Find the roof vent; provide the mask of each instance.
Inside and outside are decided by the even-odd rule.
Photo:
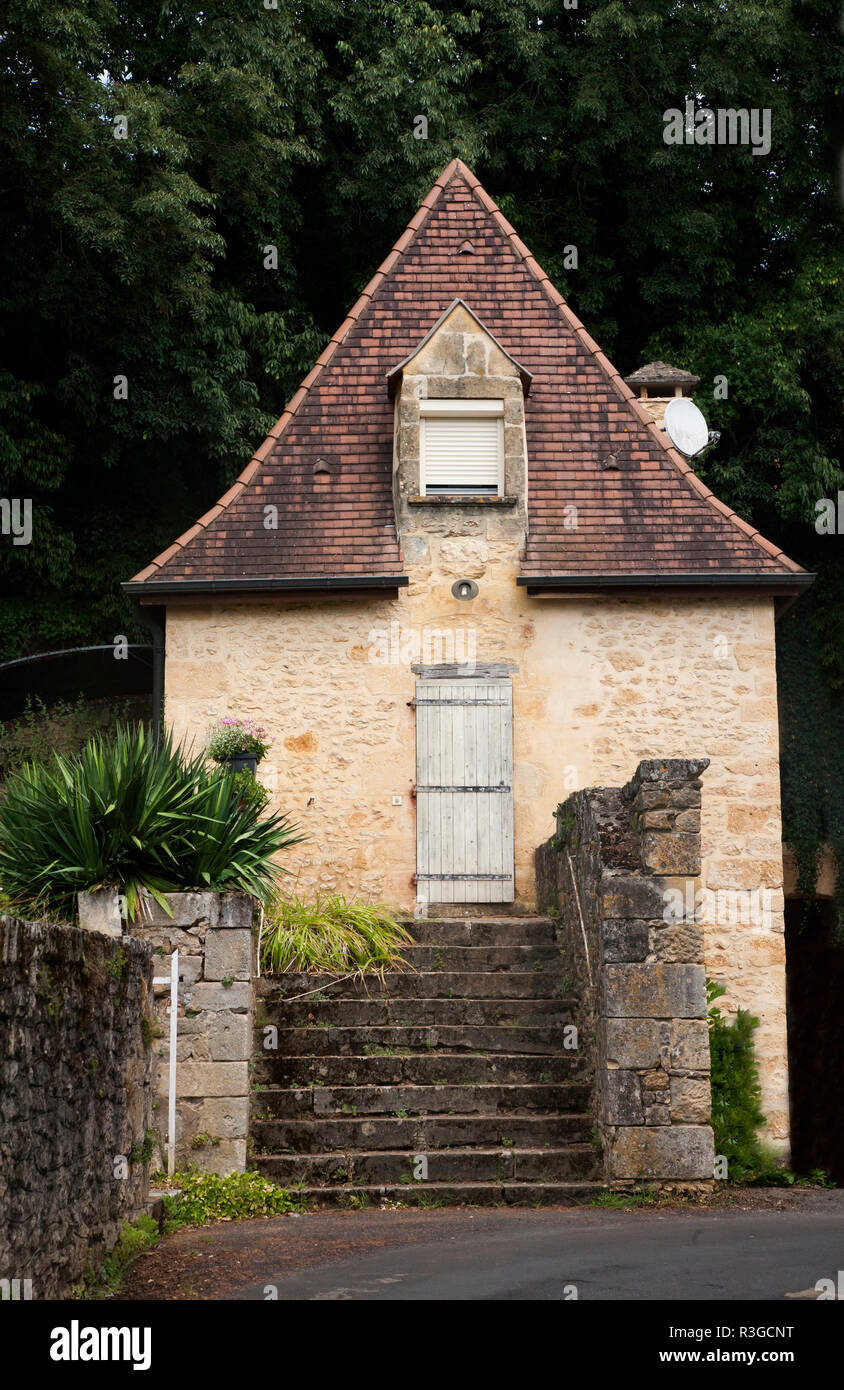
[[[605,470],[614,470],[618,471],[620,466],[617,455],[614,453],[610,453],[601,460],[601,467]]]
[[[464,254],[475,255],[475,249],[470,241],[467,239],[462,243],[458,249],[458,254],[462,255]]]
[[[324,459],[318,458],[313,469],[314,487],[325,487],[329,485],[333,470]]]

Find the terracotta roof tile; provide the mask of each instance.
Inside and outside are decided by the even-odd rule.
[[[392,501],[393,406],[386,387],[387,373],[406,358],[454,300],[463,299],[511,357],[534,376],[525,406],[529,469],[530,526],[522,566],[522,576],[729,574],[768,576],[800,572],[797,566],[716,498],[669,443],[472,174],[458,159],[447,167],[238,480],[211,510],[135,578],[151,591],[157,582],[282,579],[399,577],[403,572]],[[315,483],[313,468],[318,457],[326,457],[332,471],[323,485]],[[264,529],[266,505],[278,506],[278,530]],[[570,505],[578,507],[577,530],[563,526]],[[618,471],[601,467],[610,452],[622,459]],[[455,254],[469,240],[474,256]]]

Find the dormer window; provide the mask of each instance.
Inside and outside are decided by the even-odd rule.
[[[500,496],[504,494],[504,399],[424,399],[419,401],[420,419],[420,491],[424,496],[441,495]]]

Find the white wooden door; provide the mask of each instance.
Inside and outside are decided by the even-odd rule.
[[[417,746],[417,897],[433,902],[480,903],[514,901],[513,818],[512,687],[509,679],[419,679],[416,688]]]

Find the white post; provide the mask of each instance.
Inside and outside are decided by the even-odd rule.
[[[178,1014],[178,949],[171,955],[171,971],[169,977],[154,977],[153,984],[170,983],[170,1021],[169,1062],[168,1119],[167,1166],[168,1177],[172,1175],[175,1170],[176,1117],[177,1030]]]
[[[169,1069],[168,1122],[167,1164],[168,1176],[172,1176],[175,1170],[176,1110],[177,1033],[178,1011],[178,949],[174,949],[171,960],[170,993],[170,1046]]]

